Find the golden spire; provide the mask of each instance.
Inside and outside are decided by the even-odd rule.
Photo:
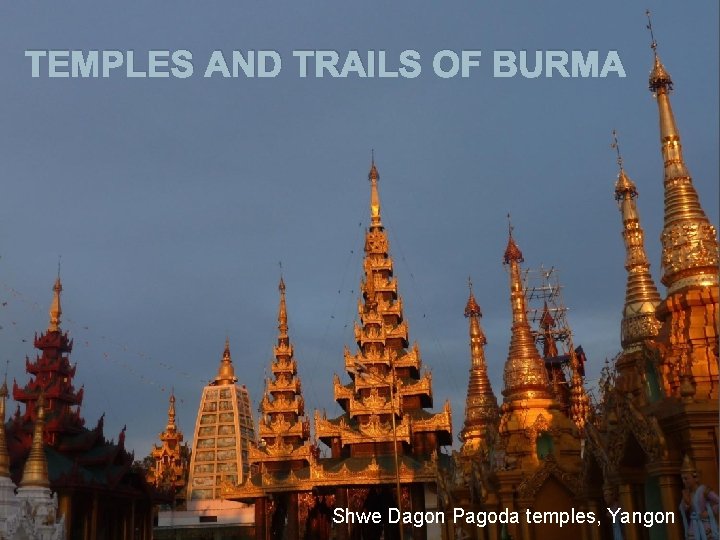
[[[60,297],[62,289],[61,279],[60,279],[59,274],[54,284],[53,289],[54,292],[52,301],[50,306],[49,313],[50,319],[48,328],[48,332],[56,332],[60,330],[60,320],[62,313]]]
[[[44,449],[44,439],[43,435],[45,422],[44,395],[41,393],[36,403],[37,413],[35,422],[31,449],[25,465],[22,479],[20,483],[20,487],[32,486],[37,487],[49,487],[48,470],[47,461]]]
[[[371,197],[370,201],[371,219],[371,227],[382,227],[380,212],[380,201],[378,187],[379,174],[374,161],[374,150],[372,154],[371,168],[368,177],[371,184]]]
[[[656,336],[660,326],[654,314],[660,302],[660,297],[649,270],[650,266],[644,247],[644,232],[640,224],[636,201],[638,193],[635,185],[625,172],[616,133],[613,129],[613,142],[612,147],[616,149],[619,169],[618,177],[615,187],[615,198],[618,202],[623,224],[623,235],[626,251],[625,267],[628,272],[625,302],[621,327],[621,343],[625,350],[638,345],[646,339]]]
[[[0,389],[0,477],[10,477],[9,468],[10,462],[6,439],[5,426],[5,421],[6,401],[9,394],[7,386],[7,375]]]
[[[166,431],[176,431],[176,420],[175,422],[176,414],[175,405],[176,399],[174,395],[174,389],[171,393],[169,400],[168,417],[168,422],[166,427]]]
[[[229,338],[226,338],[225,347],[218,374],[214,380],[213,384],[218,385],[225,385],[234,384],[238,380],[234,373],[234,369],[231,358],[229,342]]]
[[[661,147],[664,163],[665,206],[663,231],[661,236],[662,246],[662,282],[668,289],[669,294],[688,286],[717,286],[719,254],[715,228],[711,224],[702,208],[690,174],[683,159],[680,135],[675,122],[669,96],[673,88],[672,79],[660,61],[650,19],[650,12],[646,11],[652,41],[651,45],[654,55],[654,65],[649,78],[649,88],[656,98],[659,112]]]
[[[585,390],[582,377],[580,373],[580,365],[572,341],[570,341],[569,349],[570,361],[570,365],[572,374],[570,386],[570,415],[577,428],[582,432],[585,426],[590,409],[590,405],[589,398]]]
[[[279,283],[280,300],[278,312],[278,321],[279,339],[288,339],[288,321],[285,292],[286,288],[283,278],[281,276]]]
[[[497,423],[499,416],[498,405],[489,380],[484,352],[484,347],[487,341],[479,323],[482,313],[473,293],[472,283],[469,279],[470,294],[464,314],[469,320],[469,326],[471,358],[470,376],[468,386],[466,404],[465,423],[460,435],[464,444],[473,439],[479,439],[485,436],[484,428]]]
[[[504,263],[509,265],[512,313],[513,320],[511,341],[508,356],[504,369],[504,388],[503,392],[506,402],[531,398],[549,398],[548,388],[549,384],[547,372],[544,363],[537,350],[527,317],[526,301],[520,273],[519,265],[523,260],[522,254],[515,242],[512,235],[512,226],[510,226],[508,243],[504,256]]]

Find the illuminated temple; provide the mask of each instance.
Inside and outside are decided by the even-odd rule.
[[[70,365],[68,356],[72,350],[73,342],[61,328],[61,282],[59,276],[53,287],[49,326],[45,332],[35,336],[34,346],[41,352],[33,362],[26,358],[26,370],[31,377],[24,387],[13,383],[12,398],[24,407],[24,413],[18,408],[5,430],[9,464],[10,480],[20,487],[18,497],[25,486],[33,486],[39,494],[46,489],[48,498],[54,492],[54,507],[51,513],[46,504],[43,511],[48,523],[55,519],[64,521],[63,538],[89,540],[101,538],[149,540],[152,536],[152,518],[155,495],[140,472],[132,469],[133,455],[124,448],[125,429],[120,433],[117,443],[105,439],[102,416],[94,428],[88,430],[80,413],[84,390],[75,391],[73,383],[76,367]],[[38,531],[37,535],[17,538],[57,538],[49,533],[41,536]]]
[[[627,276],[619,335],[620,352],[603,370],[598,393],[592,400],[585,383],[585,356],[558,309],[546,302],[534,311],[522,249],[523,232],[509,227],[506,249],[496,257],[506,270],[511,320],[506,334],[507,354],[503,359],[486,358],[481,306],[483,291],[471,284],[464,312],[468,327],[468,382],[459,449],[449,454],[453,436],[449,401],[435,407],[431,373],[410,337],[380,204],[380,175],[373,159],[368,176],[370,221],[366,231],[354,346],[336,357],[339,374],[326,382],[343,413],[333,418],[323,411],[306,412],[302,386],[303,358],[295,355],[289,324],[292,307],[284,279],[280,277],[277,333],[255,430],[248,391],[238,380],[227,341],[214,379],[203,388],[189,452],[175,418],[175,396],[170,397],[167,424],[152,452],[152,469],[145,472],[131,468],[133,457],[124,447],[124,428],[115,444],[105,438],[102,418],[90,429],[80,414],[84,390],[73,387],[72,340],[61,328],[60,279],[54,284],[48,329],[33,340],[38,356],[25,362],[29,381],[11,387],[18,411],[5,423],[6,385],[0,386],[0,538],[19,529],[43,531],[43,539],[241,538],[300,540],[414,539],[559,540],[679,540],[686,537],[681,519],[648,529],[643,523],[624,523],[613,529],[606,509],[677,514],[683,487],[680,473],[693,474],[717,492],[719,443],[718,388],[718,241],[715,229],[704,212],[682,152],[681,138],[671,105],[672,80],[653,45],[654,61],[648,85],[657,103],[665,197],[660,289],[653,280],[637,204],[638,188],[624,167],[617,143],[619,171],[614,184]],[[570,512],[592,512],[599,523],[529,523],[525,512]],[[419,527],[388,522],[389,511],[445,513],[445,522]],[[484,525],[453,520],[456,507],[468,513],[519,512],[519,521]],[[336,509],[340,514],[381,512],[381,523],[333,522]],[[491,362],[503,365],[502,387],[493,389],[488,373]],[[173,501],[159,516],[153,533],[153,503]]]
[[[527,291],[523,295],[518,266],[523,257],[511,234],[503,260],[509,268],[513,320],[509,353],[505,364],[500,411],[491,390],[483,349],[486,340],[479,324],[480,309],[472,292],[465,313],[470,320],[471,366],[462,449],[454,454],[452,469],[440,473],[445,507],[460,506],[472,511],[498,512],[506,508],[526,512],[569,510],[590,511],[600,518],[600,524],[549,526],[521,519],[519,523],[480,528],[455,524],[444,529],[444,538],[523,539],[562,538],[603,539],[607,538],[679,540],[686,537],[678,510],[682,492],[681,474],[694,474],[715,490],[718,476],[718,247],[716,232],[703,210],[683,157],[680,136],[670,103],[672,79],[660,60],[653,41],[654,63],[648,84],[658,104],[665,194],[665,216],[662,234],[662,283],[667,289],[662,297],[651,276],[636,200],[639,191],[623,167],[618,147],[619,172],[614,193],[619,206],[626,256],[627,284],[620,331],[622,351],[602,372],[599,401],[592,404],[584,390],[581,355],[569,339],[564,351],[558,351],[552,330],[554,322],[546,306],[537,328],[531,330],[527,322]],[[670,512],[675,522],[647,527],[642,523],[621,523],[613,530],[606,508],[631,512]],[[552,356],[568,357],[567,367],[559,370]],[[537,346],[542,345],[544,365]]]
[[[681,140],[670,103],[672,80],[661,62],[653,42],[654,62],[649,85],[658,105],[665,195],[665,218],[662,239],[662,295],[652,279],[636,202],[638,190],[623,167],[618,148],[619,172],[615,187],[626,254],[627,286],[620,331],[622,352],[603,370],[598,399],[590,399],[584,381],[585,352],[574,344],[572,330],[559,327],[558,310],[545,305],[531,318],[523,255],[511,226],[503,261],[508,273],[512,320],[499,403],[489,380],[481,310],[472,287],[465,311],[469,324],[470,370],[460,449],[449,456],[439,450],[452,442],[449,404],[433,413],[432,376],[423,369],[418,346],[410,342],[380,209],[377,168],[373,162],[370,172],[370,225],[366,233],[356,351],[344,350],[345,379],[335,375],[332,394],[345,413],[334,419],[316,410],[314,421],[315,444],[311,442],[298,371],[289,337],[284,282],[280,284],[279,336],[261,409],[260,442],[249,453],[254,472],[244,482],[223,489],[223,497],[255,503],[255,538],[480,538],[489,540],[558,538],[599,540],[621,534],[625,540],[685,538],[681,519],[648,529],[641,523],[625,523],[613,529],[606,508],[619,508],[628,512],[669,512],[677,516],[682,492],[681,469],[713,484],[718,476],[718,248],[715,229],[704,213],[682,154]],[[337,508],[353,511],[446,511],[445,524],[429,527],[332,523],[332,512]],[[517,511],[524,517],[517,522],[480,527],[451,520],[456,506],[471,512]],[[527,522],[525,512],[568,511],[572,508],[596,515],[596,523],[550,524]],[[317,443],[325,446],[330,457],[322,457]]]
[[[333,395],[345,413],[336,418],[328,418],[325,413],[314,412],[315,437],[329,449],[329,457],[319,457],[319,450],[309,443],[309,425],[304,416],[304,405],[292,346],[289,339],[284,282],[280,283],[279,336],[271,369],[275,379],[269,381],[260,407],[262,418],[258,448],[251,455],[251,462],[256,464],[256,473],[240,486],[227,488],[222,494],[227,498],[254,502],[256,510],[256,537],[319,538],[344,538],[400,538],[400,527],[395,524],[331,524],[331,512],[336,507],[356,512],[385,511],[391,507],[407,511],[422,511],[435,506],[433,489],[436,483],[440,447],[451,444],[451,410],[448,402],[437,414],[429,411],[433,404],[431,374],[423,369],[418,345],[410,343],[387,237],[381,218],[377,168],[373,162],[370,172],[370,226],[366,233],[363,267],[362,296],[358,303],[359,323],[355,325],[356,352],[345,349],[344,364],[349,383],[334,375]],[[406,527],[406,533],[415,538],[427,538],[427,529]]]

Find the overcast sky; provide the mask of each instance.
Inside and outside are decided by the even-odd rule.
[[[316,407],[338,415],[332,396],[332,374],[343,372],[343,346],[354,348],[352,326],[356,317],[364,232],[368,219],[370,149],[375,148],[384,218],[412,340],[418,341],[425,365],[432,369],[436,410],[449,398],[454,410],[454,436],[462,426],[469,359],[467,321],[463,318],[468,275],[472,275],[488,341],[486,350],[493,386],[499,396],[510,328],[508,277],[501,263],[510,211],[527,267],[558,267],[570,325],[589,358],[589,379],[596,379],[605,359],[617,354],[625,278],[620,219],[612,192],[618,166],[610,146],[612,129],[618,130],[627,172],[638,185],[640,212],[654,277],[659,278],[659,236],[662,225],[662,173],[656,105],[646,85],[652,59],[643,4],[632,2],[334,2],[82,2],[2,2],[0,15],[0,360],[9,362],[9,378],[25,385],[24,356],[34,356],[32,336],[44,329],[59,255],[62,259],[64,328],[74,337],[75,387],[86,386],[82,413],[90,427],[106,412],[106,433],[113,438],[127,424],[127,445],[143,458],[165,424],[169,390],[175,388],[180,426],[190,439],[203,385],[215,376],[227,334],[237,372],[257,407],[276,337],[279,260],[286,280],[290,326],[309,416]],[[672,98],[688,165],[711,222],[718,224],[718,3],[649,2],[660,54],[676,85]],[[105,79],[48,78],[47,67],[34,79],[25,50],[133,50],[141,67],[150,49],[189,50],[195,73],[187,78],[127,78],[121,69]],[[583,78],[493,78],[493,50],[598,50],[601,64],[609,50],[617,51],[627,77]],[[293,49],[333,49],[343,58],[349,50],[385,50],[389,70],[398,68],[401,51],[418,51],[422,74],[415,78],[299,78]],[[284,62],[277,78],[203,78],[205,63],[214,50],[276,50]],[[480,64],[467,77],[439,78],[431,69],[434,53],[443,50],[482,50]]]

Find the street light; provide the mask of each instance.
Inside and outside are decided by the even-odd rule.
[[[400,534],[401,540],[404,536],[402,517],[402,496],[399,471],[399,459],[397,445],[398,441],[397,437],[395,411],[395,387],[396,383],[395,368],[392,364],[391,369],[390,400],[391,408],[391,418],[393,438],[393,449],[395,468],[395,474],[398,510],[400,518]],[[354,365],[355,373],[362,378],[364,376],[374,378],[376,382],[385,383],[385,381],[379,378],[376,374],[369,372],[367,366],[361,362],[355,360]]]

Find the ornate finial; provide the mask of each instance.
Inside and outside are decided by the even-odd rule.
[[[167,430],[169,431],[175,428],[175,424],[176,412],[175,407],[176,399],[174,395],[174,388],[172,388],[170,396],[169,401]]]
[[[481,310],[474,296],[473,291],[472,279],[468,276],[469,296],[464,313],[465,317],[477,316],[481,317],[482,315]]]
[[[370,203],[371,211],[371,226],[381,226],[380,209],[380,202],[378,190],[378,186],[379,174],[374,159],[374,151],[373,149],[371,159],[371,167],[368,178],[371,183],[371,199]]]
[[[280,336],[278,337],[281,339],[287,339],[288,335],[288,318],[287,313],[285,291],[286,287],[283,279],[281,275],[278,288],[280,293],[280,298],[278,312],[278,328]]]
[[[636,186],[625,172],[623,166],[623,162],[621,154],[616,130],[612,130],[613,141],[610,146],[617,151],[617,161],[619,168],[618,178],[615,187],[615,198],[621,205],[623,200],[629,198],[631,199],[637,196]]]
[[[32,445],[24,470],[22,479],[20,483],[20,487],[32,486],[35,487],[49,487],[47,460],[45,455],[44,446],[44,435],[45,413],[44,409],[45,403],[44,395],[41,391],[36,403],[37,411],[33,434]]]
[[[657,54],[657,43],[655,39],[652,26],[651,13],[649,9],[645,11],[648,21],[647,28],[650,32],[651,40],[651,48],[656,56]]]
[[[238,380],[234,373],[234,369],[231,357],[229,341],[229,337],[226,337],[225,346],[218,374],[212,384],[217,385],[223,385],[234,384]]]
[[[620,147],[617,136],[617,132],[614,128],[612,132],[613,140],[611,148],[615,149],[617,154],[617,163],[621,172],[623,169],[623,160],[621,154]]]
[[[5,428],[6,399],[9,395],[7,385],[7,369],[6,369],[4,381],[0,389],[0,477],[10,477],[9,467],[10,465],[10,460],[7,446]]]
[[[650,17],[650,11],[646,9],[646,14],[648,18],[648,22],[647,27],[650,32],[651,38],[651,49],[653,50],[654,60],[654,64],[649,79],[649,90],[655,94],[672,92],[673,84],[672,79],[660,61],[657,51],[657,43],[654,37],[651,18]]]
[[[50,320],[48,328],[48,332],[56,332],[60,330],[61,314],[62,316],[61,301],[60,297],[63,290],[59,274],[54,284],[53,289],[54,292],[49,311]]]
[[[524,261],[522,253],[516,244],[513,237],[513,232],[514,228],[512,225],[510,214],[508,212],[507,216],[508,222],[508,243],[504,255],[504,260],[505,264],[509,264],[512,260],[520,263]]]

